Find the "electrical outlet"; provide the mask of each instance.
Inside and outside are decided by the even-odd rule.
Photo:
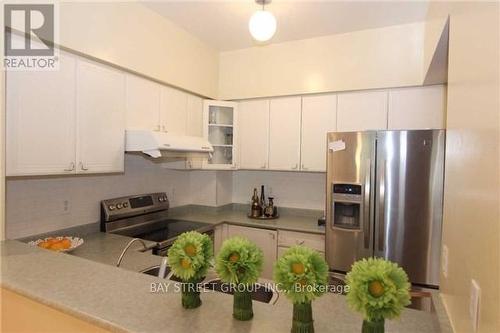
[[[471,283],[470,297],[469,312],[473,328],[473,332],[477,332],[478,328],[479,316],[480,306],[480,302],[481,290],[478,283],[473,279],[472,278]]]
[[[443,245],[442,252],[441,264],[441,268],[444,278],[447,278],[448,276],[448,247],[445,245]]]
[[[62,204],[62,208],[61,213],[64,214],[69,214],[70,212],[70,204],[69,200],[63,200]]]

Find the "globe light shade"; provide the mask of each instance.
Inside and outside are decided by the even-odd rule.
[[[272,38],[276,31],[276,27],[277,25],[276,20],[273,14],[267,11],[261,10],[257,10],[251,17],[249,21],[249,29],[250,33],[254,39],[260,42],[266,41]]]

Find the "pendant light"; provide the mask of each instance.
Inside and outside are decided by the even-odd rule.
[[[255,40],[260,42],[264,42],[270,40],[276,32],[276,19],[272,13],[268,11],[265,11],[264,6],[267,4],[271,3],[271,0],[254,0],[258,5],[262,5],[262,10],[257,10],[251,17],[249,21],[249,29],[250,33]]]

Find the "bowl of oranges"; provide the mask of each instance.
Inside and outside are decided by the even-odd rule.
[[[50,237],[43,239],[39,239],[35,241],[31,241],[27,244],[34,246],[37,246],[41,248],[51,250],[57,252],[69,252],[73,250],[83,244],[83,240],[82,238],[67,236],[61,236],[57,237]]]

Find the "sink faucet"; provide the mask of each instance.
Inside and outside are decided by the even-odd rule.
[[[117,267],[119,267],[127,250],[129,249],[134,242],[139,241],[143,246],[145,252],[146,250],[147,252],[148,248],[146,244],[143,240],[138,238],[135,238],[130,241],[129,242],[122,251],[116,264]]]

